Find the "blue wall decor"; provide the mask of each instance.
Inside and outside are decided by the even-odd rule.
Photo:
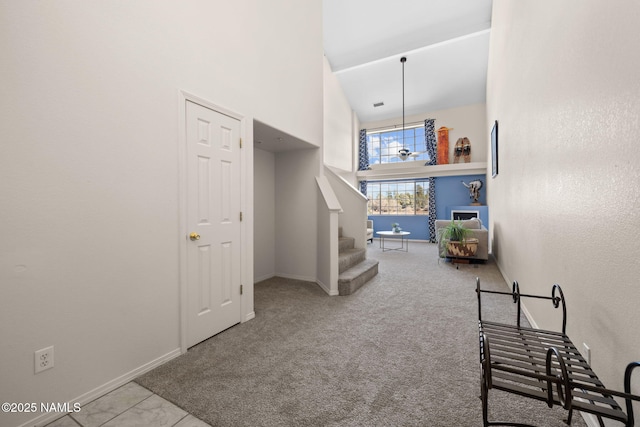
[[[469,205],[472,201],[469,195],[469,191],[462,183],[462,181],[468,183],[473,180],[478,179],[486,182],[486,175],[466,175],[462,176],[453,176],[439,177],[436,181],[436,190],[437,208],[436,213],[437,219],[449,219],[450,213],[447,212],[447,206],[460,206]],[[486,195],[485,186],[480,191],[479,203],[486,206]]]

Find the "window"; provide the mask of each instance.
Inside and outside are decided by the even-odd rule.
[[[429,215],[429,180],[412,180],[410,181],[389,181],[367,182],[368,215]]]
[[[422,126],[407,128],[404,129],[404,141],[402,129],[396,130],[367,133],[367,145],[369,160],[369,164],[391,163],[404,161],[399,157],[399,150],[404,147],[412,153],[417,154],[406,159],[406,161],[420,161],[423,163],[429,160],[429,156],[426,151],[425,140],[425,128],[423,124]]]

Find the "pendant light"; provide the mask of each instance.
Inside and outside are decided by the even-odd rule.
[[[399,151],[399,155],[400,159],[404,161],[412,155],[411,151],[405,147],[404,141],[405,135],[405,100],[404,77],[404,69],[407,58],[403,56],[400,60],[402,64],[402,147]]]

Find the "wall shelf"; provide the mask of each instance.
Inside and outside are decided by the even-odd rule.
[[[487,162],[473,162],[471,163],[461,163],[441,165],[420,166],[416,166],[406,163],[395,163],[371,165],[372,170],[362,171],[358,171],[356,175],[360,179],[372,180],[381,179],[423,178],[428,177],[470,175],[487,174]]]

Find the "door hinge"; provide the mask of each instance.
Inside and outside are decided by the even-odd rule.
[[[243,295],[243,286],[241,283],[240,288],[240,295]]]
[[[243,215],[242,210],[239,215],[240,222],[241,221],[243,220]]]
[[[242,138],[240,138],[239,144],[240,148],[244,147],[242,145]]]

